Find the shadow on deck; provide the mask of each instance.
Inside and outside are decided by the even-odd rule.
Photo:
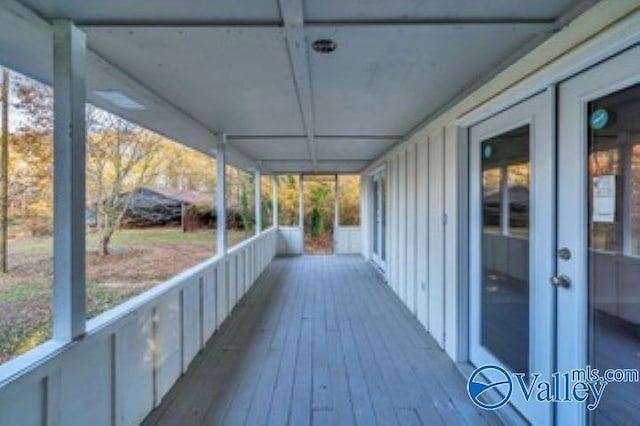
[[[225,323],[158,407],[145,420],[145,425],[262,425],[346,425],[499,424],[494,414],[477,409],[467,397],[464,381],[452,362],[385,284],[378,273],[360,256],[303,256],[275,259]]]

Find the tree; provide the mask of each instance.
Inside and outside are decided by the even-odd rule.
[[[9,175],[11,179],[9,183],[9,215],[19,220],[34,236],[51,233],[53,204],[53,91],[45,85],[14,72],[10,73],[11,88],[9,105],[15,112],[14,129],[9,138],[11,160],[9,164]]]
[[[249,198],[247,188],[247,183],[244,179],[240,183],[241,187],[240,202],[241,207],[240,212],[244,234],[245,238],[248,237],[250,232],[252,228],[251,211],[249,204]]]
[[[2,112],[2,132],[0,156],[0,170],[1,188],[0,201],[1,205],[0,210],[1,232],[0,250],[1,250],[0,268],[2,273],[8,273],[8,193],[9,137],[8,118],[9,96],[9,70],[3,67],[2,72],[2,88],[1,92]]]
[[[293,175],[278,176],[278,204],[279,224],[285,226],[297,226],[299,219],[299,208],[298,177]]]
[[[305,187],[309,192],[308,196],[311,210],[310,215],[310,227],[311,235],[315,237],[319,236],[325,233],[325,222],[330,211],[330,207],[328,202],[331,194],[331,187],[329,182],[325,181],[311,181]]]
[[[360,224],[360,177],[356,175],[338,176],[339,192],[339,213],[340,225],[345,226],[355,226]]]
[[[94,197],[92,204],[96,214],[96,223],[99,236],[98,253],[104,256],[109,254],[111,238],[119,228],[123,217],[128,208],[135,189],[152,181],[157,164],[161,138],[157,135],[141,128],[125,120],[94,107],[88,107],[87,112],[87,125],[90,132],[87,145],[87,180],[89,191]]]

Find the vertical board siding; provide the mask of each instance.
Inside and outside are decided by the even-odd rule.
[[[446,182],[456,170],[452,165],[446,165],[444,128],[440,128],[428,137],[410,144],[390,157],[387,166],[387,246],[386,273],[388,284],[400,299],[441,346],[445,345],[445,250],[457,250],[455,245],[445,246],[445,188],[456,184],[456,180]],[[447,297],[455,299],[457,292],[455,288],[447,292]],[[458,325],[453,320],[447,327],[447,332]],[[455,280],[456,274],[450,272],[449,265],[450,280]],[[365,233],[373,232],[369,226]],[[448,318],[456,313],[453,309]],[[449,351],[456,349],[448,346]],[[446,285],[455,286],[455,282]]]
[[[0,393],[0,407],[2,407],[2,412],[0,418],[0,424],[7,425],[41,426],[46,418],[46,413],[44,408],[46,403],[45,398],[46,379],[40,378],[32,381],[19,383],[7,389],[3,389]]]
[[[407,253],[407,181],[407,152],[403,151],[400,155],[399,165],[398,169],[399,173],[399,180],[398,184],[399,196],[399,216],[398,214],[399,236],[400,240],[398,258],[399,262],[398,269],[398,278],[399,294],[402,301],[407,305],[407,268],[408,264]]]
[[[416,230],[417,244],[417,252],[416,256],[417,270],[417,277],[416,282],[418,287],[417,308],[417,317],[420,323],[428,330],[428,261],[428,184],[428,146],[427,141],[421,141],[417,146],[417,203],[416,207],[417,211],[417,226]]]
[[[277,254],[282,255],[295,255],[303,253],[303,232],[301,227],[284,227],[277,230],[278,237]]]
[[[181,315],[181,301],[180,292],[173,292],[172,296],[167,298],[159,303],[157,310],[156,340],[155,344],[156,358],[156,376],[157,390],[159,397],[167,393],[173,384],[181,374],[182,368]]]
[[[141,315],[138,319],[127,324],[116,335],[116,356],[115,393],[118,399],[116,406],[116,424],[123,425],[136,424],[142,421],[146,415],[154,406],[154,363],[153,348],[150,344],[153,338],[153,310],[148,310],[145,314]]]
[[[443,347],[444,342],[444,212],[444,142],[443,129],[439,129],[429,137],[429,255],[428,259],[429,267],[429,331],[436,341]]]
[[[417,264],[418,260],[416,256],[416,245],[417,241],[416,234],[416,229],[417,205],[416,198],[417,194],[416,189],[416,173],[416,144],[411,144],[408,149],[407,154],[407,280],[407,305],[413,314],[417,315],[417,296],[416,273]]]
[[[112,383],[113,375],[111,370],[112,364],[112,339],[107,338],[93,340],[90,345],[85,345],[77,352],[73,362],[66,363],[61,368],[59,387],[55,391],[59,393],[57,400],[59,405],[58,420],[59,425],[84,425],[107,426],[111,424],[112,406]]]
[[[356,254],[361,253],[362,249],[361,242],[361,232],[360,227],[354,226],[339,226],[335,232],[335,245],[334,250],[336,254]]]
[[[205,273],[203,282],[202,299],[202,312],[203,334],[203,343],[206,343],[209,337],[213,334],[216,329],[217,323],[217,317],[216,280],[217,279],[216,270],[212,269]]]
[[[445,246],[444,252],[445,266],[445,320],[445,350],[452,359],[458,360],[458,339],[456,338],[458,329],[458,263],[452,260],[457,259],[458,245],[458,232],[456,224],[456,217],[454,213],[458,211],[457,199],[458,185],[458,172],[457,165],[458,159],[457,126],[448,126],[445,131],[445,144],[444,163],[445,167],[444,176],[444,210],[447,216],[444,238]]]
[[[201,341],[200,302],[200,282],[199,277],[191,280],[187,286],[183,289],[182,306],[183,317],[182,334],[183,346],[182,369],[183,374],[187,370],[188,366],[200,349]]]
[[[275,227],[231,249],[226,257],[208,261],[149,291],[114,309],[117,313],[105,312],[103,322],[92,320],[97,325],[90,329],[86,337],[63,348],[46,360],[3,384],[0,390],[0,426],[29,425],[37,426],[78,425],[135,425],[140,423],[163,398],[228,315],[241,296],[247,291],[276,254],[277,235]]]

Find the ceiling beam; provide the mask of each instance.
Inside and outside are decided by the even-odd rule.
[[[462,18],[458,19],[363,19],[341,20],[304,20],[303,24],[305,28],[337,27],[376,26],[417,27],[448,26],[464,26],[503,25],[508,26],[529,25],[553,26],[557,23],[554,19],[498,18],[477,19],[471,18]],[[88,29],[98,28],[121,27],[126,28],[130,27],[177,28],[262,28],[286,28],[281,21],[208,20],[143,20],[119,19],[117,20],[85,20],[75,21],[77,26]]]
[[[344,139],[357,140],[399,140],[404,138],[404,136],[398,135],[393,135],[389,136],[383,135],[314,135],[314,140],[340,140]],[[306,138],[306,135],[228,135],[226,140],[233,141],[258,140],[270,140],[274,139],[283,140],[296,140]]]
[[[304,27],[303,3],[302,0],[279,0],[279,4],[285,30],[286,41],[292,68],[296,90],[306,136],[310,159],[314,168],[317,167],[316,149],[314,137],[315,133],[315,125],[314,120],[310,69]]]

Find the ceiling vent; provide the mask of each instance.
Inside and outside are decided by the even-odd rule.
[[[319,53],[326,54],[331,53],[335,51],[337,47],[337,43],[333,40],[329,39],[318,39],[313,42],[312,45],[313,50]]]

